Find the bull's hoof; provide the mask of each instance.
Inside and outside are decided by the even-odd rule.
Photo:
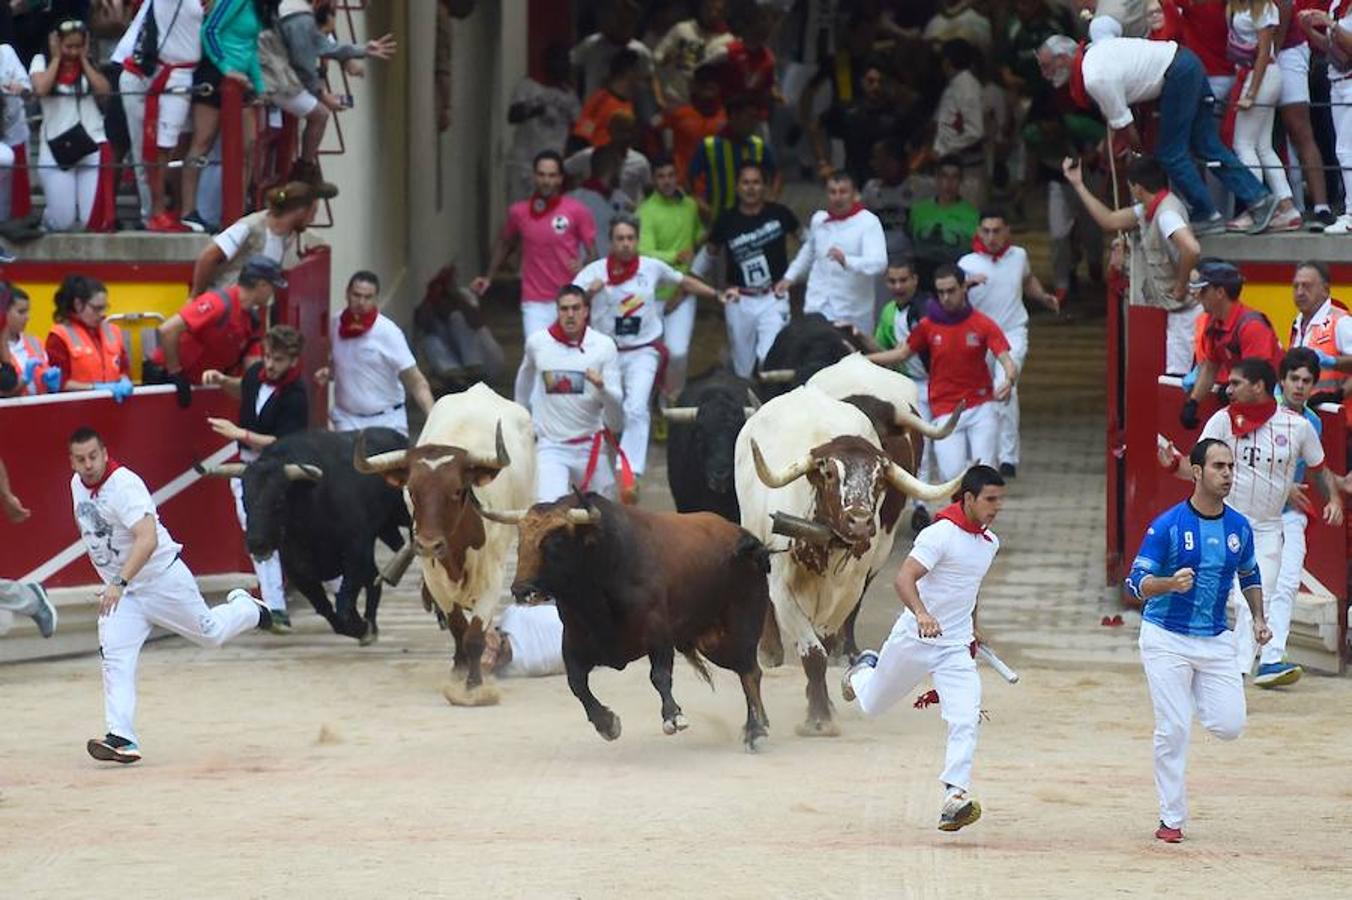
[[[689,725],[688,721],[683,714],[678,713],[673,718],[663,720],[663,732],[667,735],[672,735],[678,732],[686,729]]]
[[[604,720],[600,722],[594,723],[597,731],[606,741],[613,741],[617,739],[621,736],[621,723],[620,718],[612,713],[609,717],[609,721]]]
[[[377,642],[379,635],[377,627],[372,623],[368,622],[366,629],[359,639],[359,646],[368,646]]]
[[[744,736],[744,745],[748,753],[755,753],[760,751],[765,745],[768,740],[768,733],[764,731],[755,731],[753,732],[747,732]]]
[[[500,696],[496,687],[488,683],[484,683],[472,688],[468,687],[464,682],[458,680],[447,683],[442,690],[444,698],[453,706],[474,707],[497,705],[500,701]]]
[[[809,719],[795,727],[795,733],[802,737],[837,737],[842,733],[834,720],[826,719]]]

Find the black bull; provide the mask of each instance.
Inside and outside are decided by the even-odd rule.
[[[767,735],[768,722],[761,700],[757,644],[769,607],[768,552],[761,542],[731,522],[710,513],[655,513],[615,504],[593,493],[534,506],[528,511],[499,512],[483,510],[490,519],[520,526],[517,577],[512,589],[519,601],[541,592],[555,598],[563,626],[562,650],[569,684],[596,730],[609,741],[620,737],[620,719],[590,692],[589,672],[598,665],[619,669],[645,655],[650,659],[650,678],[660,697],[664,733],[674,734],[688,724],[671,691],[674,651],[680,651],[706,680],[710,678],[702,657],[739,675],[748,709],[743,736],[750,751]]]
[[[358,433],[314,430],[285,436],[263,451],[250,465],[228,464],[203,471],[218,477],[242,477],[247,524],[245,545],[252,557],[262,559],[278,551],[283,572],[290,585],[302,593],[336,633],[359,639],[365,645],[378,636],[376,617],[382,589],[373,551],[377,538],[396,551],[404,544],[400,528],[410,524],[402,494],[378,475],[362,475],[353,468],[353,452]],[[389,428],[367,428],[367,446],[377,453],[406,447],[406,438]],[[323,582],[341,576],[335,607],[330,602]],[[356,613],[356,597],[365,588],[365,618]]]
[[[759,404],[748,381],[727,373],[716,371],[692,380],[682,392],[673,407],[662,412],[671,425],[668,440],[668,482],[677,511],[685,513],[704,511],[716,513],[733,522],[741,521],[734,480],[736,438],[747,418]]]
[[[821,314],[811,313],[792,321],[780,331],[757,372],[758,392],[766,400],[804,384],[817,372],[834,364],[854,352],[868,349],[851,334],[835,326]]]

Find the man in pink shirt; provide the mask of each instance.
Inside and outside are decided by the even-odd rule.
[[[495,246],[487,273],[473,280],[471,287],[474,293],[481,296],[487,291],[494,276],[519,240],[521,246],[521,304],[524,339],[550,326],[555,318],[555,298],[561,286],[570,283],[581,267],[596,256],[596,230],[593,217],[583,203],[563,194],[563,161],[558,151],[544,150],[533,159],[534,193],[529,199],[512,204],[501,234]],[[517,401],[524,402],[529,397],[523,397],[518,384]]]

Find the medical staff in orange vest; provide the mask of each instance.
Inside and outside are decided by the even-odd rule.
[[[1321,403],[1343,403],[1348,423],[1352,427],[1352,404],[1346,400],[1349,389],[1349,375],[1352,371],[1352,317],[1344,306],[1330,297],[1329,269],[1317,260],[1298,263],[1292,281],[1293,299],[1298,313],[1292,325],[1287,347],[1306,347],[1317,352],[1321,368],[1308,405],[1314,407]]]
[[[30,304],[28,295],[20,288],[8,282],[0,281],[0,366],[8,362],[13,372],[11,385],[7,376],[0,376],[0,396],[32,395],[40,392],[53,392],[59,388],[61,375],[60,370],[49,366],[46,353],[40,341],[35,337],[25,333],[29,320]]]
[[[106,287],[96,279],[73,273],[65,278],[55,294],[55,322],[45,344],[49,364],[60,369],[63,374],[60,391],[108,390],[119,404],[133,392],[126,340],[120,329],[106,320],[109,303]]]

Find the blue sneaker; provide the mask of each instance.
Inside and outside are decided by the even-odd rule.
[[[877,653],[871,650],[864,650],[856,657],[854,662],[845,671],[842,676],[841,691],[843,698],[848,702],[854,702],[856,695],[851,683],[852,676],[858,671],[864,668],[875,668],[879,658]]]
[[[142,757],[137,744],[123,737],[109,733],[102,739],[90,739],[87,743],[87,750],[90,756],[97,760],[129,764],[139,761]]]
[[[1254,682],[1257,686],[1268,689],[1293,684],[1301,679],[1304,671],[1300,666],[1283,661],[1278,663],[1260,664]]]
[[[43,638],[50,638],[56,631],[59,619],[57,610],[48,597],[47,593],[41,585],[36,583],[30,583],[23,586],[34,594],[35,602],[34,610],[30,614]]]

